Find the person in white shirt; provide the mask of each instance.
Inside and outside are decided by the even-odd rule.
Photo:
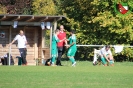
[[[14,39],[9,45],[12,45],[17,39],[18,44],[18,48],[22,59],[22,65],[27,65],[26,55],[27,53],[26,45],[27,43],[26,37],[21,29],[20,32],[17,36],[16,34],[16,37]]]
[[[100,50],[99,54],[102,62],[104,66],[107,66],[107,61],[112,67],[114,62],[114,61],[110,48],[110,46],[108,45],[106,46],[101,49]]]

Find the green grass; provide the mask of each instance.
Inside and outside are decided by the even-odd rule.
[[[75,67],[71,67],[71,63],[68,61],[63,61],[63,63],[65,66],[58,67],[42,66],[0,66],[0,88],[133,88],[133,63],[131,62],[115,63],[115,66],[113,67],[105,67],[101,65],[102,66],[92,66],[92,64],[91,62],[85,61],[77,62],[77,66]]]

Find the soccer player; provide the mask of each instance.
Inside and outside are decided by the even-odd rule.
[[[112,54],[110,50],[110,46],[108,45],[106,45],[106,46],[101,49],[100,48],[100,53],[99,54],[101,58],[101,60],[104,66],[107,66],[107,61],[112,67],[114,64],[113,65],[114,61]]]
[[[59,30],[57,30],[59,29],[55,30],[55,34],[53,35],[52,42],[52,47],[51,52],[52,56],[51,61],[51,66],[54,66],[55,65],[55,61],[57,54],[57,42],[61,42],[65,40],[65,37],[63,40],[59,40],[57,36],[59,34]]]
[[[76,64],[76,62],[74,58],[75,54],[77,50],[76,44],[76,40],[75,31],[73,30],[70,32],[71,36],[69,37],[70,38],[66,40],[69,41],[69,45],[66,46],[69,48],[69,49],[67,53],[67,57],[69,58],[72,63],[72,66],[75,66]]]

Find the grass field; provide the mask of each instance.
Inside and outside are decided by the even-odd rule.
[[[101,65],[99,66],[92,66],[92,63],[87,61],[85,61],[77,62],[77,66],[75,67],[71,67],[71,63],[68,61],[63,61],[63,65],[65,66],[56,67],[46,66],[0,66],[0,88],[133,88],[133,63],[131,62],[123,62],[115,63],[115,66],[113,67],[105,67]]]

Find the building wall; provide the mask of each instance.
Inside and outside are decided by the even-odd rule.
[[[27,61],[29,65],[34,65],[36,64],[35,61],[36,58],[41,58],[42,52],[41,48],[42,46],[41,28],[39,27],[18,27],[15,29],[12,28],[12,26],[3,26],[1,27],[0,28],[0,33],[3,32],[5,33],[5,38],[0,38],[0,56],[2,56],[8,52],[9,52],[9,48],[8,45],[10,42],[10,37],[12,42],[12,40],[13,40],[15,36],[19,33],[20,30],[23,30],[26,36],[28,42],[27,47]],[[16,66],[17,64],[17,60],[16,56],[20,56],[20,55],[19,51],[17,47],[17,43],[16,41],[13,45],[12,43],[11,49],[11,53],[14,59]],[[10,29],[11,31],[11,36],[10,33]]]
[[[0,52],[0,56],[2,56],[8,52],[9,51],[9,47],[8,49],[7,45],[9,42],[9,27],[3,26],[4,27],[0,27]],[[1,38],[3,36],[1,34],[4,33],[5,33],[5,37],[3,38]]]

